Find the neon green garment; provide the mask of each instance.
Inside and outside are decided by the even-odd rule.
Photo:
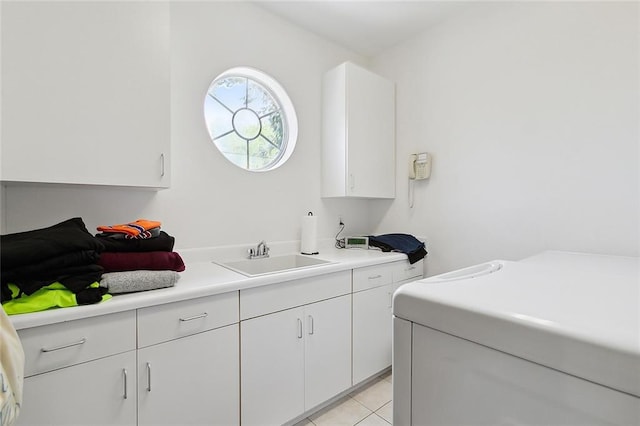
[[[43,287],[31,295],[24,295],[18,297],[20,290],[17,285],[9,283],[8,285],[12,293],[12,300],[5,302],[2,306],[7,314],[10,315],[41,311],[53,308],[76,306],[83,303],[78,303],[75,293],[69,290],[62,284],[57,281],[47,286]],[[103,294],[98,301],[106,301],[112,297],[110,294]],[[99,283],[95,282],[86,288],[100,290]]]

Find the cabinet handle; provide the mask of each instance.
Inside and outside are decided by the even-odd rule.
[[[147,391],[150,392],[151,392],[151,364],[147,362],[146,364],[147,368],[148,381],[147,386]]]
[[[350,174],[349,177],[349,185],[351,190],[353,190],[355,187],[355,178],[353,174]]]
[[[369,280],[373,280],[378,279],[382,277],[381,275],[374,275],[376,276],[372,276],[368,277]]]
[[[310,335],[314,334],[314,321],[312,316],[310,315],[308,316],[309,320],[309,333]]]
[[[127,387],[128,389],[127,380],[127,370],[125,369],[123,369],[123,377],[124,389],[123,398],[126,399],[128,398]]]
[[[180,321],[183,322],[191,321],[196,319],[205,318],[209,315],[208,314],[207,312],[202,313],[202,314],[186,318],[179,318]]]
[[[161,153],[161,157],[160,155],[161,161],[161,171],[160,176],[163,177],[164,177],[165,173],[165,158],[164,153]]]
[[[389,297],[388,308],[392,308],[392,297],[393,293],[391,292],[389,292],[388,295]]]
[[[0,378],[2,382],[2,386],[1,389],[2,393],[6,393],[8,391],[8,387],[5,382],[4,373],[0,373]]]
[[[41,352],[45,352],[43,353],[55,351],[75,346],[78,346],[83,344],[86,342],[86,338],[82,338],[80,341],[68,344],[55,347],[51,348],[41,348]]]
[[[300,340],[303,336],[303,327],[302,320],[299,318],[297,319],[298,323],[298,337]]]

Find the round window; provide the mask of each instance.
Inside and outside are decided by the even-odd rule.
[[[292,153],[297,139],[297,118],[292,104],[284,89],[270,76],[255,69],[244,67],[238,67],[226,71],[214,79],[209,87],[204,103],[204,115],[209,135],[217,148],[232,163],[244,169],[257,172],[275,169],[284,163]]]

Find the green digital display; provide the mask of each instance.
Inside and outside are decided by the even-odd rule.
[[[345,242],[345,247],[348,248],[361,248],[368,249],[368,237],[346,237]]]
[[[348,239],[348,243],[351,244],[358,244],[362,245],[367,243],[367,239],[363,238],[357,238],[351,237]]]

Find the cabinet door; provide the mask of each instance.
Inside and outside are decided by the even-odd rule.
[[[393,83],[367,70],[348,63],[346,69],[347,135],[347,184],[347,195],[359,197],[395,198],[395,91]]]
[[[2,2],[2,127],[1,180],[11,181],[133,186],[144,187],[167,187],[169,182],[170,114],[170,31],[168,2]]]
[[[304,412],[304,347],[303,312],[302,308],[295,308],[241,322],[241,419],[243,426],[254,425],[280,425]]]
[[[239,425],[239,347],[238,324],[225,327],[151,346],[138,351],[138,425]]]
[[[322,155],[322,197],[395,198],[395,88],[392,82],[352,63],[346,62],[327,72],[323,80]]]
[[[390,366],[391,362],[392,336],[391,330],[392,326],[391,303],[392,293],[398,285],[390,284],[383,286],[359,292],[353,294],[353,385],[357,384]]]
[[[136,425],[136,359],[135,350],[124,353],[26,378],[24,382],[23,402],[17,425],[33,426],[40,425]]]
[[[310,409],[351,387],[351,295],[347,295],[305,306],[305,411]]]

